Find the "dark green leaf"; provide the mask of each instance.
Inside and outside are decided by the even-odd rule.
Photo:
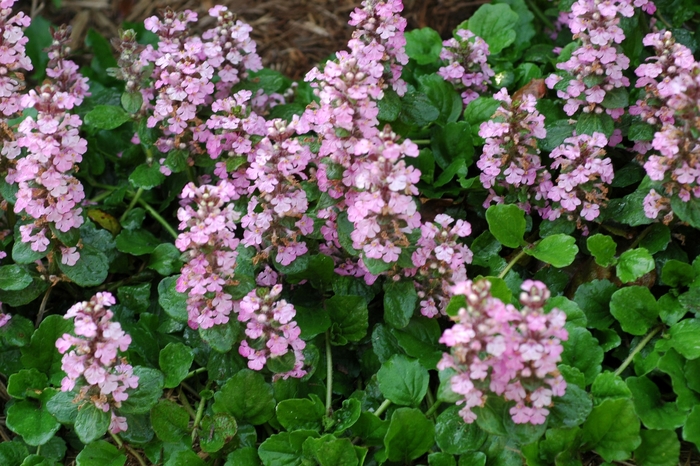
[[[385,285],[384,304],[384,317],[386,322],[397,328],[403,328],[407,326],[414,313],[418,299],[413,282],[405,281],[389,282]]]
[[[26,443],[33,446],[38,446],[46,443],[51,439],[61,426],[55,418],[44,409],[40,408],[38,404],[33,401],[22,400],[15,403],[7,409],[7,415],[5,422],[8,429],[21,436]]]
[[[679,462],[681,445],[676,432],[669,430],[645,430],[640,432],[642,442],[638,448],[634,451],[635,464],[642,466],[676,466]]]
[[[56,340],[64,334],[70,332],[73,328],[72,322],[58,315],[50,315],[45,318],[32,336],[30,344],[22,349],[22,363],[25,368],[35,368],[41,372],[48,375],[51,383],[58,385],[63,375],[61,368],[61,361],[62,357],[56,348],[55,344]]]
[[[658,321],[659,309],[656,300],[648,288],[640,286],[630,286],[617,291],[612,295],[610,303],[610,310],[613,315],[620,323],[624,331],[636,335],[643,335]]]
[[[459,414],[460,406],[451,406],[440,414],[436,420],[435,431],[435,436],[436,442],[442,451],[452,454],[459,455],[471,451],[477,450],[483,445],[486,440],[487,436],[486,432],[480,429],[476,423],[467,424]]]
[[[161,172],[158,164],[149,165],[145,163],[136,167],[129,177],[129,180],[134,187],[149,190],[161,184],[165,179],[165,175]]]
[[[194,352],[191,348],[181,343],[170,342],[160,351],[159,358],[159,366],[165,375],[164,388],[172,388],[178,386],[187,375],[194,359]]]
[[[131,120],[131,117],[120,107],[109,105],[96,105],[92,110],[85,115],[84,120],[84,124],[100,129],[107,130],[112,130]]]
[[[306,439],[310,437],[314,437],[318,435],[315,431],[302,431],[284,432],[277,434],[271,436],[261,444],[258,450],[258,454],[264,466],[297,466],[302,464],[302,458],[303,444]]]
[[[368,326],[368,312],[366,300],[359,296],[339,296],[337,295],[325,301],[325,307],[329,313],[332,322],[331,331],[332,344],[341,346],[347,344],[348,341],[354,342],[358,341],[366,335]]]
[[[407,55],[421,65],[429,64],[438,60],[442,47],[442,41],[439,34],[434,30],[428,27],[411,30],[405,34],[406,40],[405,50]]]
[[[544,262],[559,268],[565,267],[572,264],[578,252],[578,247],[575,243],[575,239],[571,236],[564,234],[555,234],[546,237],[536,243],[533,249],[525,249],[525,252]]]
[[[562,363],[578,368],[585,375],[586,384],[591,384],[600,371],[604,353],[598,342],[587,329],[567,326],[569,334],[568,340],[562,342],[564,349],[562,356]]]
[[[599,114],[594,112],[590,113],[583,113],[579,118],[576,127],[576,133],[580,135],[583,134],[592,135],[596,132],[604,134],[609,139],[614,130],[614,123],[612,119],[608,114],[604,113]]]
[[[632,282],[653,270],[655,266],[653,258],[645,248],[636,248],[638,249],[628,250],[620,255],[616,269],[617,276],[624,283]]]
[[[314,459],[321,466],[357,466],[359,461],[351,440],[347,438],[337,438],[329,434],[317,439],[312,437],[306,439],[303,445],[303,452],[305,457]]]
[[[116,244],[118,251],[138,256],[152,253],[161,242],[151,233],[146,230],[129,230],[123,229],[116,238]]]
[[[79,454],[76,459],[77,466],[124,466],[127,459],[126,455],[117,449],[117,447],[105,441],[102,440],[88,444]]]
[[[416,360],[410,359],[403,355],[397,354],[384,363],[377,374],[377,378],[381,392],[389,400],[396,404],[404,406],[414,406],[419,404],[425,395],[428,387],[429,378],[428,371]]]
[[[407,463],[421,456],[429,450],[434,442],[434,433],[435,429],[433,423],[425,417],[425,415],[417,409],[413,408],[398,408],[393,413],[391,419],[384,441],[388,459],[392,461],[398,461]]]
[[[489,50],[492,55],[498,54],[501,50],[510,45],[515,41],[516,37],[515,25],[518,23],[519,17],[508,5],[502,4],[495,5],[485,4],[480,7],[472,16],[468,22],[468,28],[475,34],[483,39],[489,46]]]
[[[700,357],[700,339],[697,338],[700,333],[700,319],[685,319],[672,326],[669,331],[671,345],[682,355],[688,359],[695,359]]]
[[[187,412],[183,407],[172,401],[165,399],[161,399],[151,410],[150,412],[153,429],[158,438],[166,442],[177,443],[181,441],[182,437],[188,434],[188,425],[190,418]]]
[[[228,380],[221,390],[215,393],[215,401],[212,408],[214,412],[225,412],[234,416],[237,421],[257,425],[265,423],[274,415],[275,404],[272,387],[264,380],[263,376],[248,369],[243,369]]]
[[[525,214],[521,209],[514,205],[500,204],[489,207],[486,213],[486,218],[489,226],[489,230],[498,241],[505,246],[512,248],[516,248],[524,244],[523,237],[526,229]]]
[[[134,366],[133,374],[139,377],[137,389],[128,390],[128,399],[123,402],[120,411],[125,413],[136,414],[145,413],[151,410],[161,396],[164,383],[164,377],[162,373],[155,369],[138,366]]]
[[[615,256],[617,246],[614,240],[609,236],[601,234],[596,234],[587,238],[587,246],[590,252],[595,258],[595,262],[602,267],[607,267],[615,263],[614,255]]]
[[[13,291],[22,290],[27,287],[32,283],[32,278],[28,271],[23,267],[16,264],[1,266],[0,269],[0,289],[4,290]]]
[[[176,287],[176,283],[179,275],[174,276],[163,278],[158,285],[158,302],[167,314],[176,321],[184,323],[188,321],[187,302],[187,294],[177,292]]]
[[[320,431],[325,410],[323,403],[317,397],[314,399],[290,399],[282,401],[276,407],[277,420],[287,431],[302,430],[311,430]]]
[[[160,275],[167,276],[179,271],[182,267],[182,263],[180,259],[180,251],[171,243],[160,243],[152,252],[147,267],[147,268],[152,269],[159,273]]]
[[[646,427],[650,429],[675,429],[684,425],[687,415],[685,412],[679,411],[678,406],[672,402],[663,402],[661,398],[661,392],[655,383],[646,377],[627,377],[626,383],[632,393],[635,411]]]
[[[109,412],[105,412],[101,409],[96,407],[93,403],[87,402],[82,405],[79,410],[75,420],[75,431],[82,443],[88,444],[104,436],[110,424],[111,417]]]
[[[586,448],[594,450],[606,461],[623,461],[629,459],[633,451],[641,444],[640,429],[640,423],[635,413],[633,403],[628,399],[607,399],[594,408],[583,426],[583,439]]]
[[[578,287],[574,296],[574,300],[585,313],[588,321],[588,326],[597,329],[607,329],[615,320],[611,314],[609,305],[611,297],[617,288],[614,284],[607,280],[592,280],[591,282],[585,283]]]

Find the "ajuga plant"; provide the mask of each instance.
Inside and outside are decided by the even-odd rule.
[[[76,48],[70,28],[27,16],[15,0],[0,0],[0,197],[0,433],[1,466],[139,464],[230,466],[249,465],[473,465],[694,464],[700,456],[700,312],[697,304],[700,291],[700,114],[699,15],[694,0],[497,0],[479,6],[451,32],[409,28],[401,0],[364,0],[348,17],[347,44],[295,82],[263,64],[243,11],[216,5],[203,12],[167,8],[107,39],[94,31]]]

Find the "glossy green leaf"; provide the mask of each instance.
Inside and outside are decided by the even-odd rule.
[[[420,362],[399,354],[397,354],[383,364],[377,374],[378,383],[383,395],[397,405],[406,406],[414,406],[421,402],[427,392],[429,380],[428,370],[421,366]]]
[[[194,359],[194,353],[191,348],[181,343],[170,342],[160,351],[159,358],[159,365],[165,376],[164,385],[165,388],[172,388],[178,386],[187,375]]]
[[[274,414],[275,404],[272,387],[264,379],[262,375],[249,369],[243,369],[230,378],[220,390],[216,392],[214,397],[215,401],[212,408],[214,412],[225,412],[231,414],[238,422],[256,425],[262,424],[269,420]]]
[[[489,45],[489,50],[492,55],[496,55],[515,41],[517,35],[515,30],[515,26],[519,20],[519,16],[508,5],[502,4],[494,5],[484,4],[472,15],[468,22],[468,29],[481,38]]]
[[[489,230],[498,241],[505,246],[512,248],[516,248],[522,245],[524,241],[523,238],[526,227],[524,212],[515,205],[500,204],[489,207],[486,212],[486,218],[489,226]]]
[[[558,268],[565,267],[572,264],[578,252],[578,247],[575,243],[575,239],[571,236],[564,234],[556,234],[546,237],[535,244],[534,248],[530,249],[525,249],[525,252],[546,263]]]
[[[131,119],[131,117],[121,108],[117,106],[107,105],[98,105],[85,115],[84,120],[85,124],[99,129],[108,130],[115,129]]]
[[[351,342],[355,342],[361,339],[366,335],[368,327],[368,312],[366,300],[359,296],[339,296],[337,295],[325,301],[325,307],[329,313],[332,324],[330,330],[333,344],[341,346]]]
[[[89,443],[76,457],[76,462],[77,466],[124,466],[126,462],[127,458],[125,454],[118,450],[116,446],[103,440]]]
[[[624,283],[632,282],[653,270],[655,266],[653,258],[646,249],[642,248],[635,249],[626,251],[620,255],[616,268],[616,272],[619,279]]]
[[[476,423],[467,424],[459,414],[460,406],[451,406],[440,414],[436,419],[435,430],[435,439],[437,444],[443,452],[458,455],[471,451],[476,451],[486,442],[487,433],[480,429]]]
[[[405,50],[408,57],[414,60],[421,65],[429,64],[438,60],[442,47],[442,41],[439,34],[434,30],[428,27],[411,30],[405,34],[406,40]]]
[[[636,335],[643,335],[653,326],[658,322],[659,308],[656,300],[648,288],[640,286],[628,286],[617,291],[612,295],[610,303],[610,310],[612,314],[620,323],[624,331]]]
[[[632,393],[635,411],[645,426],[650,429],[656,429],[661,430],[668,429],[672,430],[682,426],[686,420],[687,414],[679,410],[675,402],[663,402],[661,398],[661,392],[655,383],[646,377],[630,377],[626,379],[626,383]]]
[[[37,446],[41,445],[49,441],[59,429],[61,426],[55,418],[44,409],[43,409],[34,401],[22,400],[15,403],[7,409],[7,415],[5,422],[8,429],[21,436],[28,445]]]
[[[587,238],[587,246],[590,252],[594,257],[597,264],[603,267],[607,267],[616,263],[614,258],[617,246],[614,240],[609,236],[601,234],[596,234]]]
[[[74,427],[77,435],[81,442],[88,444],[104,436],[106,433],[111,421],[110,411],[106,412],[97,407],[92,403],[88,402],[81,405],[76,417]]]
[[[413,316],[418,300],[414,283],[410,281],[400,281],[398,282],[390,282],[385,285],[384,302],[384,318],[387,323],[397,328],[403,328],[407,326]]]
[[[640,423],[635,413],[633,403],[628,399],[606,399],[594,408],[583,426],[583,440],[586,448],[593,450],[607,461],[623,461],[629,459],[636,448],[641,444],[640,429]]]
[[[429,450],[434,442],[434,433],[435,429],[433,423],[425,417],[423,413],[417,409],[413,408],[399,408],[392,413],[388,430],[384,439],[384,445],[386,449],[388,459],[392,461],[399,461],[405,463],[409,462],[421,456]]]
[[[276,408],[277,420],[287,431],[302,430],[311,430],[320,431],[322,426],[322,420],[325,412],[325,408],[322,402],[316,396],[315,399],[290,399],[279,402]]]
[[[306,431],[302,430],[293,432],[284,432],[272,435],[259,446],[258,450],[258,454],[264,466],[297,466],[302,464],[303,443],[310,437],[314,437],[318,435],[315,431]]]

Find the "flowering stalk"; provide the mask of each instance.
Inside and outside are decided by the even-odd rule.
[[[84,198],[83,186],[73,174],[87,149],[87,143],[79,134],[81,118],[68,112],[81,103],[88,92],[87,79],[78,74],[78,66],[65,58],[70,51],[67,45],[70,37],[70,29],[62,26],[53,33],[53,44],[48,48],[49,61],[47,68],[48,81],[21,98],[21,106],[36,108],[37,118],[27,117],[19,124],[16,146],[3,155],[17,162],[9,171],[7,181],[18,185],[17,201],[14,208],[15,213],[24,213],[33,221],[20,227],[22,241],[30,244],[33,251],[44,251],[49,247],[51,234],[48,229],[52,226],[64,233],[83,224],[82,210],[78,205]],[[61,247],[62,263],[73,266],[79,257],[76,247]],[[26,148],[26,156],[21,157],[20,148]]]
[[[276,283],[271,289],[261,288],[252,291],[245,296],[240,303],[240,308],[238,320],[247,323],[245,333],[250,340],[243,340],[239,348],[239,354],[248,359],[248,368],[255,370],[261,370],[269,359],[283,356],[292,351],[295,360],[293,368],[287,372],[274,375],[273,379],[293,377],[301,379],[307,372],[303,369],[304,357],[302,351],[306,346],[304,341],[299,338],[301,331],[294,320],[296,313],[294,306],[283,299],[279,299],[282,289],[282,285]],[[258,281],[260,286],[277,280],[276,274],[270,270],[266,271]]]
[[[484,203],[484,207],[488,207],[492,202],[501,203],[507,198],[516,200],[522,209],[530,213],[532,200],[545,199],[546,193],[542,189],[552,177],[541,162],[537,141],[546,137],[544,118],[535,107],[537,100],[532,94],[524,94],[517,100],[513,101],[504,87],[493,97],[502,103],[490,120],[481,124],[479,134],[485,141],[482,154],[476,165],[481,170],[480,179],[483,186],[489,190],[489,195]]]
[[[24,89],[24,78],[23,71],[29,71],[33,69],[31,62],[27,56],[25,46],[29,40],[24,34],[24,29],[30,25],[31,19],[20,11],[12,17],[12,8],[16,0],[0,0],[0,111],[6,118],[15,114],[21,109],[19,92]],[[3,156],[6,150],[3,146]]]
[[[128,398],[127,389],[138,387],[139,377],[134,375],[132,366],[128,364],[124,358],[118,358],[118,351],[126,351],[131,343],[131,337],[123,331],[119,323],[111,321],[113,314],[108,308],[117,302],[109,292],[100,292],[88,301],[76,304],[68,310],[64,318],[74,320],[76,337],[66,333],[55,342],[59,353],[64,355],[62,359],[62,370],[66,372],[66,376],[61,382],[61,391],[72,391],[78,384],[79,390],[76,401],[88,400],[104,412],[111,412],[110,432],[114,434],[128,429],[126,418],[116,415],[113,408],[120,408],[122,402]]]
[[[486,92],[490,80],[495,74],[487,62],[489,51],[488,45],[483,39],[466,29],[460,29],[456,31],[457,38],[451,38],[443,42],[443,47],[439,57],[448,63],[439,69],[438,74],[448,82],[452,83],[461,93],[464,105],[468,105],[472,101],[478,97],[480,93]]]
[[[188,258],[177,281],[176,290],[187,294],[188,325],[192,328],[209,328],[215,325],[227,323],[235,304],[231,295],[225,291],[225,287],[235,284],[234,277],[239,240],[233,234],[240,216],[234,209],[232,201],[239,198],[238,192],[233,184],[223,179],[218,185],[206,185],[198,187],[190,183],[183,188],[181,206],[178,212],[180,234],[175,243],[179,250],[187,253]]]
[[[445,353],[438,365],[439,370],[452,369],[457,372],[451,379],[451,390],[464,398],[457,403],[465,405],[459,412],[465,422],[471,423],[478,417],[473,411],[474,407],[483,406],[490,392],[516,404],[509,411],[515,423],[544,424],[554,396],[564,396],[566,383],[557,368],[563,349],[561,342],[569,337],[564,327],[566,315],[556,308],[545,314],[543,307],[551,294],[543,283],[531,280],[523,282],[520,296],[521,310],[492,296],[489,281],[483,280],[477,282],[465,281],[455,286],[452,292],[464,296],[467,306],[460,309],[453,327],[445,331],[440,341],[452,349],[451,354]]]
[[[460,219],[456,221],[448,215],[440,214],[435,217],[434,223],[426,222],[421,225],[421,235],[417,242],[417,248],[412,255],[412,261],[415,268],[404,269],[405,276],[413,277],[420,303],[421,314],[427,317],[435,317],[441,315],[446,315],[445,310],[451,298],[453,286],[467,279],[466,270],[466,264],[471,262],[473,255],[472,251],[465,245],[458,242],[459,238],[463,238],[471,235],[471,225],[467,222]]]
[[[646,217],[655,219],[665,212],[664,221],[669,222],[673,216],[670,210],[670,198],[676,196],[684,202],[700,197],[700,150],[697,143],[697,129],[700,124],[700,112],[697,107],[700,100],[700,67],[687,47],[676,43],[670,32],[648,34],[644,39],[644,45],[654,47],[656,54],[637,68],[636,73],[640,78],[637,87],[645,86],[645,97],[630,111],[658,128],[650,145],[639,144],[634,147],[643,155],[651,148],[658,154],[647,154],[644,168],[651,179],[662,183],[662,191],[651,190],[644,199],[644,208]]]

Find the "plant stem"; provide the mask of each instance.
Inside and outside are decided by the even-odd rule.
[[[35,324],[35,327],[38,328],[41,322],[46,309],[46,306],[48,302],[48,299],[50,295],[53,288],[52,284],[47,290],[45,293],[41,303],[39,309]]]
[[[386,399],[377,409],[374,414],[378,417],[385,412],[392,402],[390,400]]]
[[[184,408],[188,413],[193,420],[197,417],[196,416],[195,413],[181,387],[178,391],[178,398],[181,402]]]
[[[147,466],[147,465],[143,458],[139,455],[140,454],[127,444],[124,444],[123,442],[117,435],[110,432],[111,436],[117,444],[119,448],[125,448],[138,462],[142,466]]]
[[[199,368],[189,372],[184,378],[183,380],[187,380],[187,379],[192,377],[195,375],[206,371],[208,369],[205,367],[201,367]]]
[[[498,276],[498,278],[503,279],[512,268],[522,257],[526,255],[525,249],[521,249],[519,253],[513,258],[501,272]]]
[[[641,242],[650,232],[653,225],[653,224],[649,226],[641,233],[640,233],[630,245],[628,249],[629,250],[636,248]]]
[[[173,238],[177,239],[178,234],[168,223],[155,209],[142,199],[138,199],[138,203],[143,206],[146,211],[157,221],[163,226],[163,227]]]
[[[326,384],[326,414],[329,418],[332,413],[332,402],[333,380],[333,367],[331,345],[330,337],[330,333],[328,330],[325,332],[326,354],[327,377]]]
[[[442,403],[442,401],[438,400],[425,412],[426,417],[430,417],[433,416]]]
[[[658,326],[651,330],[638,344],[632,351],[629,355],[623,362],[619,368],[613,373],[618,376],[626,369],[633,360],[633,359],[648,343],[653,337],[655,335],[661,330],[662,326]]]
[[[124,222],[127,216],[130,211],[136,204],[140,199],[144,191],[143,187],[139,188],[134,196],[131,201],[129,205],[120,218],[120,223]]]
[[[196,415],[195,414],[191,437],[194,445],[197,436],[199,424],[203,416],[204,409],[206,401],[206,397],[202,397],[200,400]],[[210,384],[206,383],[205,390],[209,388]]]
[[[531,0],[526,0],[526,3],[529,8],[547,27],[553,31],[555,30],[554,24],[549,20],[535,3]]]

